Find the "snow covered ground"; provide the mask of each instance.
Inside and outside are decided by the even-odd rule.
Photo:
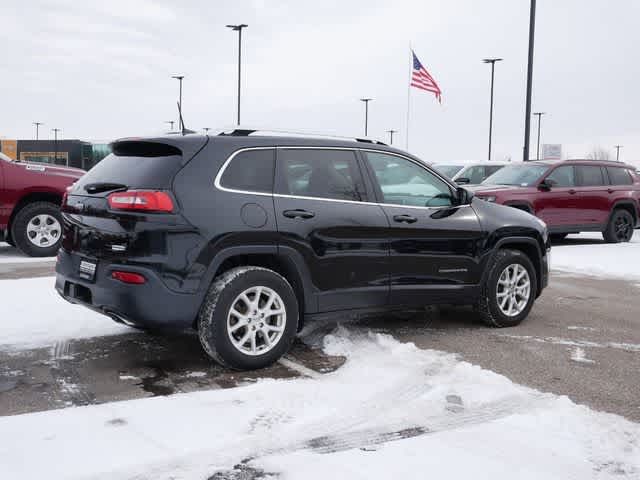
[[[605,243],[600,233],[585,233],[568,236],[566,241],[557,244],[552,247],[552,255],[551,266],[554,270],[605,277],[612,277],[631,280],[640,282],[640,230],[636,230],[630,243],[612,244]]]
[[[55,260],[55,257],[37,258],[29,257],[20,252],[17,248],[13,247],[8,244],[4,242],[0,242],[0,263],[32,263],[37,262],[50,261]]]
[[[238,474],[259,471],[293,479],[359,478],[363,479],[416,478],[567,479],[640,477],[640,426],[615,415],[598,413],[572,403],[568,398],[541,393],[515,384],[504,377],[457,359],[451,354],[417,348],[412,344],[403,344],[384,334],[362,333],[339,328],[322,340],[326,353],[347,356],[347,363],[334,373],[293,380],[263,380],[250,386],[137,400],[0,418],[0,438],[12,440],[0,442],[0,468],[7,479],[75,478],[206,479],[217,472],[232,471],[239,476],[221,476],[212,478],[257,478]]]
[[[68,303],[58,295],[54,288],[54,277],[13,280],[0,280],[0,349],[50,346],[61,340],[116,334],[135,331],[128,327],[116,323],[107,317],[93,312],[85,308]]]

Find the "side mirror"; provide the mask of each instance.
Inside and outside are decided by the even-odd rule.
[[[468,184],[470,183],[470,179],[466,177],[462,177],[455,179],[455,183],[460,184]]]
[[[538,185],[538,189],[542,191],[549,191],[553,188],[552,187],[556,185],[556,182],[553,180],[548,178],[544,180]]]
[[[458,202],[459,205],[463,205],[470,204],[473,197],[473,193],[461,187],[458,187],[456,191]]]

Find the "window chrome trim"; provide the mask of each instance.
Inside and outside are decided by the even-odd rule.
[[[369,152],[386,154],[405,159],[428,171],[445,182],[445,184],[452,186],[449,182],[423,163],[400,154],[383,150],[356,148],[349,147],[299,146],[257,146],[255,147],[248,147],[237,150],[231,154],[223,164],[215,178],[214,185],[218,190],[226,192],[253,195],[266,196],[278,198],[283,198],[322,201],[340,203],[371,205],[382,207],[386,206],[416,209],[432,210],[446,208],[451,208],[470,207],[470,204],[463,205],[437,206],[418,206],[367,201],[362,201],[306,196],[250,191],[229,188],[221,185],[220,181],[226,169],[235,156],[245,151],[260,150],[294,149],[303,150],[315,149],[326,150],[339,150]]]

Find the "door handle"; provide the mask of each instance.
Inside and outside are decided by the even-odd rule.
[[[576,190],[572,189],[570,189],[569,188],[568,193],[572,195],[576,193]]]
[[[315,217],[315,213],[306,210],[300,209],[296,209],[292,210],[287,210],[283,211],[283,215],[288,218],[296,218],[307,219]]]
[[[409,215],[404,214],[400,215],[396,215],[392,217],[395,222],[404,223],[414,223],[418,220],[417,219],[416,217]]]
[[[614,193],[614,190],[610,188],[607,190],[609,194]]]

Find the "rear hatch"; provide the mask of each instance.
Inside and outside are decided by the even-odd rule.
[[[198,137],[201,142],[190,142],[186,149],[179,144],[153,140],[124,140],[112,144],[113,153],[106,157],[78,181],[69,191],[62,208],[65,222],[62,246],[66,251],[97,259],[111,257],[125,258],[129,261],[150,262],[161,262],[168,250],[168,235],[173,231],[184,231],[188,226],[180,214],[180,209],[172,190],[172,182],[176,174],[186,163],[206,142],[206,137]]]

